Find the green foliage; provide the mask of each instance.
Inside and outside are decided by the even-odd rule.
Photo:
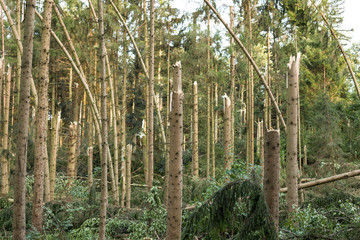
[[[200,235],[205,235],[205,239],[225,239],[231,237],[234,239],[276,239],[276,231],[270,216],[267,206],[265,202],[263,192],[254,173],[252,179],[244,179],[231,182],[222,187],[211,196],[208,200],[198,207],[190,214],[188,219],[185,223],[182,235],[182,239],[190,239]]]
[[[359,226],[360,228],[360,209],[359,198],[357,198],[339,191],[335,191],[327,196],[314,199],[310,202],[305,204],[294,213],[289,216],[285,221],[281,229],[280,234],[281,239],[354,239],[359,239],[360,235]]]

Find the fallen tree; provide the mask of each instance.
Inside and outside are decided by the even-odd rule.
[[[360,170],[357,170],[349,172],[340,174],[325,178],[312,181],[305,183],[299,184],[298,186],[298,190],[301,189],[308,188],[332,182],[353,177],[360,175]],[[280,193],[288,192],[286,187],[280,189]]]

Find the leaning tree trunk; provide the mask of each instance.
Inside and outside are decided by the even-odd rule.
[[[39,99],[36,117],[36,121],[35,125],[36,129],[34,171],[34,192],[32,214],[32,224],[38,231],[42,232],[43,214],[43,205],[44,183],[44,162],[48,161],[47,144],[47,129],[48,107],[49,66],[50,48],[50,35],[53,0],[45,0],[44,5],[44,16],[42,34],[41,38],[40,57],[39,85]]]
[[[9,130],[8,132],[9,126],[9,112],[10,100],[11,78],[11,74],[12,72],[10,67],[8,67],[7,77],[4,78],[6,78],[6,82],[4,94],[4,109],[3,125],[2,144],[3,152],[1,158],[2,158],[1,163],[2,170],[1,181],[1,196],[5,196],[4,197],[8,194],[9,190],[9,171],[8,164],[9,166],[8,155],[9,148],[8,150]]]
[[[194,178],[198,178],[199,176],[199,171],[198,152],[198,86],[196,80],[193,85],[193,128],[192,147],[192,165],[193,169],[192,169]]]
[[[268,206],[276,227],[278,228],[279,224],[279,207],[280,171],[280,135],[279,130],[270,130],[265,133],[265,149],[264,172],[264,177],[263,182],[265,199]]]
[[[13,239],[21,240],[25,240],[26,225],[25,210],[25,189],[27,154],[27,145],[29,125],[30,101],[30,83],[32,76],[33,39],[34,33],[35,11],[36,0],[27,0],[27,3],[24,26],[24,46],[22,60],[20,92],[20,101],[18,119],[18,123],[16,143],[17,148],[14,187],[14,197],[13,220]]]
[[[99,31],[100,51],[100,63],[101,97],[101,121],[102,127],[101,131],[102,139],[102,147],[103,151],[101,153],[101,167],[102,171],[101,178],[101,196],[100,213],[99,236],[99,240],[105,240],[106,215],[106,211],[108,202],[107,181],[107,172],[108,140],[107,123],[108,125],[107,114],[107,104],[106,79],[105,50],[104,28],[103,11],[103,0],[98,0]]]
[[[183,128],[183,97],[181,77],[181,63],[177,62],[173,67],[174,73],[174,91],[172,95],[172,100],[170,112],[170,165],[171,167],[169,171],[169,187],[170,185],[168,196],[168,204],[166,239],[178,240],[181,239],[182,208],[182,150]]]
[[[287,205],[287,212],[293,212],[298,204],[298,174],[297,151],[297,113],[298,95],[297,91],[298,85],[298,79],[300,59],[300,55],[299,53],[296,60],[295,57],[290,57],[289,68],[289,77],[287,99],[287,123],[288,129],[286,135],[286,141],[287,145],[286,149],[287,153],[286,170],[287,174],[286,183],[288,190],[286,197]]]

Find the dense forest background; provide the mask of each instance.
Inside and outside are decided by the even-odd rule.
[[[360,239],[360,196],[357,177],[299,190],[299,204],[291,211],[286,206],[285,192],[280,193],[278,229],[274,227],[263,198],[264,136],[266,129],[275,129],[280,131],[280,188],[286,187],[287,144],[285,128],[263,83],[239,45],[226,30],[214,12],[203,2],[190,12],[184,12],[172,7],[172,0],[146,1],[131,1],[109,0],[100,1],[69,0],[43,1],[1,0],[1,45],[0,124],[1,166],[0,239],[13,239],[13,221],[18,209],[13,207],[17,201],[15,189],[19,146],[17,139],[21,122],[21,92],[23,62],[19,42],[25,53],[28,46],[25,40],[28,3],[34,2],[36,11],[45,19],[35,18],[33,36],[32,73],[33,84],[31,90],[26,157],[25,207],[26,239],[101,239],[101,213],[104,189],[108,189],[105,239],[165,239],[168,230],[167,217],[169,188],[169,172],[174,166],[171,157],[171,92],[178,92],[174,87],[176,62],[181,62],[183,102],[182,149],[182,217],[182,239]],[[252,57],[269,87],[283,117],[288,120],[289,58],[299,53],[298,91],[296,140],[297,177],[299,184],[358,170],[360,155],[360,100],[354,82],[360,77],[359,66],[360,44],[352,43],[341,28],[344,0],[309,0],[233,0],[230,7],[214,0],[209,2],[226,18],[232,21],[227,23]],[[48,23],[51,29],[48,62],[48,87],[43,94],[43,62],[46,2],[53,9]],[[45,160],[37,160],[38,120],[41,99],[45,99]],[[34,210],[37,198],[41,198],[41,222],[34,223]],[[343,45],[355,78],[351,74],[332,30]],[[36,176],[42,176],[42,193],[37,197]],[[106,129],[109,151],[99,138]],[[107,155],[108,176],[104,178],[103,155]],[[98,22],[103,22],[104,34],[99,36],[100,28]],[[230,116],[226,112],[227,102],[231,103]],[[100,10],[99,2],[103,4],[103,19]],[[42,162],[40,169],[35,167],[37,162]],[[210,215],[218,210],[220,215]]]

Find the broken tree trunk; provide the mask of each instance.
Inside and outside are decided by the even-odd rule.
[[[280,172],[280,135],[279,130],[270,130],[265,133],[265,150],[264,171],[264,175],[263,184],[265,199],[268,206],[276,227],[278,228],[279,224],[279,192],[280,184],[279,186]]]
[[[256,72],[261,80],[264,86],[270,97],[272,102],[274,105],[276,109],[277,114],[280,118],[282,124],[286,131],[286,125],[280,110],[276,101],[272,93],[270,88],[267,83],[264,77],[261,73],[258,67],[253,59],[250,55],[249,53],[242,43],[236,36],[234,32],[232,30],[225,22],[221,17],[219,13],[216,10],[210,3],[208,0],[204,0],[204,1],[213,11],[229,32],[233,37],[244,53],[249,60],[251,64],[254,68]]]
[[[298,185],[298,190],[300,189],[309,188],[314,186],[318,186],[324,184],[329,183],[348,178],[353,177],[360,175],[360,170],[356,170],[349,172],[321,179],[301,184]],[[283,193],[288,191],[288,189],[287,187],[279,189],[281,193]]]
[[[289,68],[289,79],[287,95],[287,122],[288,130],[286,134],[286,184],[289,190],[286,195],[287,209],[288,212],[294,212],[298,204],[298,189],[297,191],[298,183],[298,177],[297,146],[297,113],[298,95],[297,91],[298,85],[298,77],[300,61],[300,54],[298,54],[297,58],[293,57],[294,56],[290,57]]]
[[[169,186],[171,186],[168,193],[167,222],[166,239],[180,240],[181,238],[182,209],[181,210],[182,202],[182,150],[183,128],[183,94],[181,85],[181,63],[177,62],[173,67],[174,75],[174,91],[172,95],[172,99],[170,113],[170,164],[171,168],[169,170]]]

